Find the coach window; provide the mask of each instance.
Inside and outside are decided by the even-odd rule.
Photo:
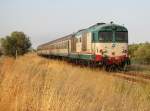
[[[61,42],[61,49],[63,49],[64,43],[65,42]]]
[[[81,36],[80,38],[80,42],[82,42]]]
[[[63,48],[67,48],[67,41],[65,41],[65,47]]]
[[[79,43],[80,42],[80,38],[77,38],[77,42]]]
[[[61,49],[61,43],[59,43],[58,46],[59,49]]]
[[[61,49],[64,49],[64,42],[62,42],[61,47]]]
[[[67,46],[65,45],[67,45],[65,40],[64,45],[64,50]]]
[[[59,48],[62,49],[63,42],[62,41],[59,45]]]
[[[61,49],[65,48],[64,47],[64,42],[62,40],[61,45]]]
[[[93,33],[92,36],[92,42],[96,41],[95,40],[95,33]]]
[[[61,50],[62,48],[63,43],[61,41],[60,48]]]

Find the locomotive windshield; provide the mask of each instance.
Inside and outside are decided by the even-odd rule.
[[[113,38],[113,32],[100,32],[99,35],[99,41],[102,42],[112,42]]]
[[[115,32],[115,41],[118,42],[128,42],[128,32]]]
[[[99,32],[99,41],[102,42],[111,42],[115,41],[116,42],[123,42],[127,43],[128,41],[128,32],[113,32],[109,31],[111,32],[108,31],[106,32]]]

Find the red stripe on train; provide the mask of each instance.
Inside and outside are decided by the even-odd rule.
[[[103,59],[102,55],[95,55],[95,61],[102,61]]]

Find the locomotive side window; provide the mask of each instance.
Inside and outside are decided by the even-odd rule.
[[[115,41],[118,42],[128,42],[128,32],[115,32]]]
[[[81,37],[78,38],[78,43],[82,42],[81,41]]]
[[[80,38],[80,42],[82,42],[81,37]]]
[[[102,42],[112,42],[113,40],[113,32],[99,32],[99,41]]]
[[[95,39],[95,33],[93,33],[92,38],[93,43],[95,41],[94,37]]]

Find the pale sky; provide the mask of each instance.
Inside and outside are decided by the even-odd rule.
[[[80,29],[88,27],[96,23],[100,22],[104,22],[108,23],[113,20],[117,24],[124,24],[124,26],[128,28],[129,34],[129,43],[136,43],[148,41],[150,42],[150,0],[0,0],[0,37],[4,37],[14,31],[22,31],[30,37],[34,48],[38,45],[42,43],[47,42],[56,38],[58,38],[77,31]]]

